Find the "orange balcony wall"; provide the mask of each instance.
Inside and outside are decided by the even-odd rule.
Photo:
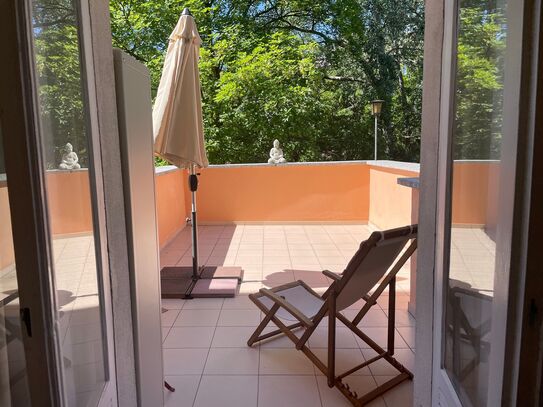
[[[187,179],[186,172],[178,169],[165,172],[158,168],[155,178],[155,193],[156,199],[158,231],[160,247],[164,247],[185,225],[185,221],[187,214],[185,199]]]
[[[200,185],[197,196],[199,222],[204,223],[298,222],[333,223],[371,223],[382,229],[404,225],[417,221],[418,209],[418,191],[397,184],[399,177],[417,177],[418,165],[389,162],[352,162],[296,163],[274,166],[263,164],[231,165],[212,166],[201,170]],[[496,222],[499,166],[495,161],[455,161],[454,166],[453,199],[453,223],[458,226],[482,226],[491,231]],[[92,232],[92,215],[88,171],[51,171],[47,173],[47,190],[52,233],[57,236]],[[158,227],[160,246],[164,247],[185,225],[185,218],[190,214],[190,193],[187,186],[186,171],[168,167],[158,169],[155,180]],[[11,245],[11,225],[9,221],[9,209],[6,182],[2,181],[0,185],[0,246],[0,270],[13,262],[13,249]]]
[[[14,263],[14,251],[12,239],[12,234],[11,221],[8,197],[8,190],[5,181],[0,181],[0,271]]]
[[[200,183],[198,194],[198,216],[201,221],[209,223],[234,222],[359,222],[368,219],[369,203],[367,198],[369,193],[369,166],[357,163],[319,163],[317,164],[258,165],[241,165],[209,167],[201,170]],[[186,194],[186,202],[188,208],[190,196]]]
[[[410,171],[397,168],[385,168],[377,166],[369,165],[370,170],[369,209],[369,221],[374,225],[380,229],[388,229],[417,222],[418,215],[418,190],[414,190],[398,184],[398,178],[405,177],[418,177],[418,171]]]
[[[48,204],[50,224],[53,235],[65,235],[85,233],[91,232],[93,223],[89,182],[89,175],[87,170],[78,170],[76,171],[51,171],[46,173],[46,188],[48,199]]]
[[[453,164],[453,190],[452,209],[453,223],[457,226],[474,226],[479,227],[486,226],[491,228],[496,224],[499,174],[499,161],[455,161]]]

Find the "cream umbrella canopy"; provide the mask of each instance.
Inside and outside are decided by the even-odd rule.
[[[205,150],[198,63],[199,57],[200,39],[195,22],[189,11],[185,9],[170,37],[162,74],[153,110],[154,150],[158,156],[181,168],[189,168],[193,165],[200,167],[208,167],[208,161]]]
[[[188,9],[185,9],[170,37],[162,74],[153,110],[154,150],[155,154],[180,168],[190,168],[189,183],[192,201],[191,221],[192,233],[192,267],[166,267],[161,270],[162,298],[182,298],[224,296],[234,296],[242,274],[239,268],[212,267],[200,268],[198,261],[198,241],[196,207],[196,194],[198,183],[196,169],[209,166],[205,150],[199,72],[198,67],[200,39],[195,22]]]

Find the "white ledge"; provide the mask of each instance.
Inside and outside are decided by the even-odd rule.
[[[378,160],[376,161],[367,161],[367,164],[378,167],[388,168],[395,169],[410,171],[415,172],[420,172],[420,164],[418,163],[405,162],[386,160]]]
[[[163,175],[167,173],[173,172],[177,170],[181,170],[179,168],[173,165],[166,165],[168,166],[163,166],[155,167],[155,174],[158,175]]]
[[[311,162],[289,162],[281,164],[255,163],[245,163],[227,164],[211,165],[207,168],[208,170],[219,169],[240,168],[289,167],[312,166],[331,166],[362,165],[371,165],[377,167],[387,168],[419,172],[421,166],[417,163],[413,163],[385,160],[351,160],[349,161],[333,161]],[[155,167],[155,174],[160,175],[179,170],[179,168],[173,165]]]

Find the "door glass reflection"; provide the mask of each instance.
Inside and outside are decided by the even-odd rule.
[[[25,353],[22,338],[22,332],[19,315],[19,296],[16,266],[12,234],[12,226],[10,212],[8,182],[4,164],[4,155],[1,129],[0,132],[0,406],[15,407],[30,406],[30,397],[28,389]]]
[[[499,184],[502,131],[504,57],[506,34],[505,6],[504,1],[459,0],[456,87],[454,106],[455,110],[452,144],[453,156],[452,173],[450,243],[450,259],[447,289],[443,363],[463,405],[470,406],[487,406],[489,357],[492,344],[492,312],[496,253],[495,244],[497,226],[502,220],[498,218],[498,188]]]
[[[93,217],[94,202],[92,196],[91,146],[86,112],[88,108],[85,93],[78,15],[75,2],[67,0],[33,0],[33,26],[39,102],[42,130],[42,139],[49,225],[54,262],[52,266],[56,291],[59,336],[65,392],[69,406],[93,406],[97,405],[106,380],[105,348],[102,306],[96,251],[99,237]]]

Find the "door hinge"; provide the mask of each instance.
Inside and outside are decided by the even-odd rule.
[[[28,337],[32,337],[32,329],[31,322],[30,309],[28,308],[21,308],[20,311],[20,317],[21,321],[25,327],[26,328],[26,332]]]

